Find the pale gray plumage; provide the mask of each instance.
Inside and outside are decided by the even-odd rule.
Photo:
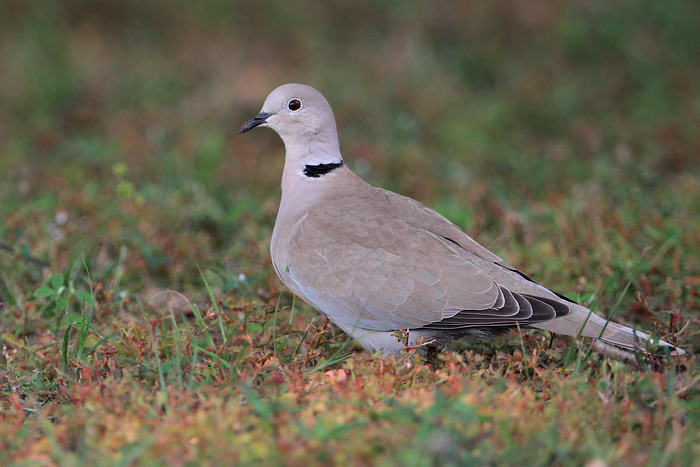
[[[330,320],[356,339],[368,350],[397,353],[406,346],[392,334],[397,329],[409,330],[409,345],[420,337],[439,346],[462,335],[488,336],[501,329],[516,327],[532,327],[568,335],[594,337],[627,348],[639,347],[649,336],[603,318],[534,282],[480,245],[444,217],[414,200],[367,184],[345,166],[339,148],[335,120],[330,105],[320,93],[311,87],[297,84],[287,84],[275,89],[267,98],[260,113],[242,126],[241,134],[257,126],[269,127],[278,133],[284,141],[286,152],[282,183],[282,198],[271,242],[271,255],[277,275],[292,292],[328,316]],[[682,350],[661,341],[680,355]]]

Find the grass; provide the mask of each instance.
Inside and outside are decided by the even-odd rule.
[[[614,5],[534,2],[526,11],[514,4],[454,2],[429,7],[409,2],[341,2],[331,6],[216,1],[181,2],[167,12],[153,2],[11,2],[0,7],[0,334],[4,351],[0,381],[0,465],[136,465],[301,464],[402,465],[526,464],[693,465],[700,456],[700,370],[696,361],[700,338],[700,135],[700,42],[696,37],[697,5],[681,0],[650,8],[645,2],[623,1]],[[384,359],[366,353],[304,303],[295,300],[276,278],[267,252],[279,196],[284,147],[275,135],[262,131],[240,139],[236,129],[258,111],[269,90],[293,80],[314,85],[330,99],[338,120],[342,150],[349,165],[367,181],[419,199],[449,217],[483,244],[551,288],[679,345],[689,352],[682,359],[640,359],[639,369],[589,354],[589,343],[524,329],[490,342],[467,342],[426,362],[414,354]]]

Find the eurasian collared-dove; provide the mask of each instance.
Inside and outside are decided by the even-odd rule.
[[[271,241],[271,255],[275,270],[283,283],[303,300],[327,315],[331,321],[357,340],[365,349],[393,354],[416,342],[441,347],[452,339],[464,336],[489,337],[507,328],[532,327],[572,336],[580,335],[595,338],[629,349],[643,347],[649,336],[616,323],[609,322],[582,306],[540,285],[480,245],[443,216],[412,199],[368,185],[343,164],[333,112],[325,97],[311,86],[287,84],[277,88],[267,97],[260,113],[240,127],[241,134],[259,126],[268,127],[277,132],[285,144],[286,154],[282,180],[282,198]],[[394,332],[408,329],[408,342],[400,342]],[[660,345],[672,347],[675,353],[682,354],[682,350],[662,341]]]

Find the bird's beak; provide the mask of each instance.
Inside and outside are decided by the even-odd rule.
[[[267,119],[274,114],[265,112],[261,112],[253,118],[249,120],[243,124],[239,131],[239,135],[244,133],[250,130],[267,122]]]

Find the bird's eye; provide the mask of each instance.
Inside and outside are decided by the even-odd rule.
[[[291,111],[297,111],[301,109],[302,107],[302,102],[298,99],[295,98],[290,100],[287,104],[287,108]]]

